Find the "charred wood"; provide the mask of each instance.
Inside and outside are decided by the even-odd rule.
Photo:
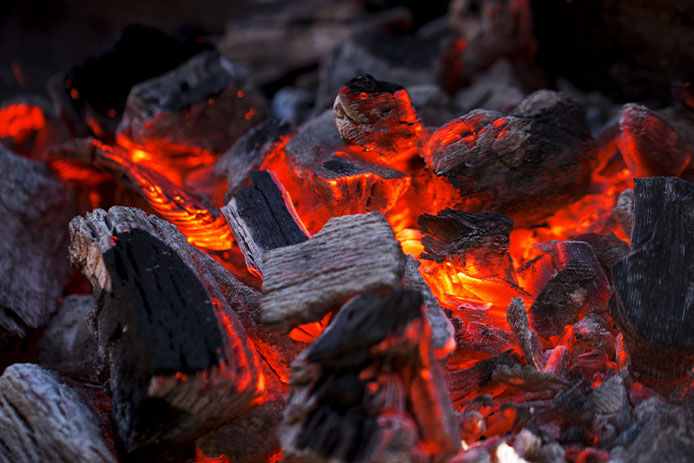
[[[684,373],[689,367],[691,361],[676,361],[677,353],[691,355],[693,346],[694,314],[692,310],[692,287],[691,261],[694,251],[690,231],[694,225],[694,184],[683,180],[660,177],[634,180],[634,223],[632,231],[630,251],[627,257],[615,265],[612,270],[616,294],[615,303],[612,309],[612,316],[624,334],[631,354],[630,371],[636,375],[659,375],[670,376]],[[652,363],[647,357],[667,357],[668,350],[673,361]]]
[[[251,174],[252,185],[236,193],[222,211],[234,235],[236,241],[245,257],[248,268],[263,276],[263,257],[269,250],[301,243],[309,239],[308,234],[293,208],[287,193],[271,172],[265,171],[258,171]]]
[[[533,328],[542,336],[546,338],[560,334],[566,325],[574,323],[578,320],[580,310],[586,300],[589,286],[596,276],[595,272],[590,267],[580,260],[571,260],[550,280],[535,300],[529,310],[529,315]]]
[[[595,164],[593,139],[586,125],[583,108],[561,93],[542,90],[529,95],[508,117],[492,111],[475,110],[447,124],[433,133],[424,151],[425,161],[437,176],[443,176],[467,199],[466,210],[473,212],[493,210],[508,214],[520,225],[550,214],[557,207],[583,195]]]
[[[510,259],[507,253],[510,242],[509,236],[513,226],[513,220],[504,214],[491,211],[472,213],[447,208],[435,215],[423,214],[418,217],[418,225],[423,235],[421,240],[425,250],[421,258],[435,261],[439,263],[448,260],[462,267],[469,261],[481,271],[500,276],[505,276],[506,270],[509,266]]]
[[[397,167],[398,163],[407,160],[416,153],[422,133],[422,125],[406,90],[401,85],[376,80],[370,74],[360,74],[347,82],[339,91],[333,106],[336,125],[342,139],[348,143],[360,146],[375,160]]]
[[[258,394],[258,367],[244,329],[230,306],[252,296],[243,293],[244,288],[217,263],[192,246],[172,225],[135,209],[113,208],[107,213],[101,210],[74,219],[70,225],[72,237],[71,254],[73,262],[92,283],[96,307],[90,315],[91,328],[96,334],[99,366],[109,377],[109,387],[113,396],[112,415],[121,447],[133,460],[146,459],[160,451],[188,443],[210,429],[239,414]],[[236,302],[225,297],[225,293],[234,291],[234,285],[239,290]]]
[[[49,92],[59,112],[72,128],[72,136],[86,136],[90,130],[100,132],[108,138],[113,137],[125,106],[129,91],[136,84],[160,75],[178,66],[194,55],[211,46],[192,41],[180,41],[168,36],[156,28],[139,25],[130,25],[124,29],[113,43],[74,67],[63,77],[56,77],[49,82]],[[95,125],[90,126],[86,123],[90,118]]]
[[[477,397],[485,393],[485,389],[489,388],[495,384],[492,378],[495,370],[501,366],[512,367],[520,365],[518,360],[510,350],[478,362],[473,366],[463,370],[449,367],[445,370],[446,382],[451,398],[456,409],[459,409]]]
[[[317,91],[315,109],[316,113],[330,107],[336,95],[345,82],[358,74],[367,73],[385,81],[396,82],[406,87],[411,85],[443,83],[452,67],[447,61],[447,52],[456,50],[457,38],[446,20],[435,22],[413,34],[410,28],[412,21],[411,14],[405,9],[392,9],[377,17],[354,28],[350,35],[329,55],[322,61],[319,70],[320,84]],[[459,76],[452,75],[453,80]]]
[[[43,166],[16,155],[0,144],[0,214],[3,218],[0,228],[3,238],[0,243],[0,345],[14,338],[24,338],[28,330],[35,329],[45,325],[58,307],[57,301],[67,280],[70,269],[66,257],[68,241],[67,225],[76,211],[72,192],[68,186],[56,178]]]
[[[313,461],[417,461],[417,456],[441,461],[455,453],[460,446],[457,424],[440,370],[431,348],[429,331],[421,309],[422,299],[417,292],[397,290],[382,296],[369,292],[353,299],[341,309],[329,327],[294,363],[289,400],[280,434],[285,454],[290,458],[309,459]]]
[[[692,153],[691,149],[671,126],[657,115],[644,106],[633,104],[627,104],[622,108],[619,121],[620,135],[616,142],[620,151],[632,173],[636,177],[671,176],[677,176],[686,168],[691,159]]]
[[[0,380],[0,461],[9,463],[22,461],[61,462],[117,462],[116,458],[102,436],[96,417],[77,392],[64,385],[56,375],[32,364],[14,364],[6,369]]]
[[[361,292],[386,288],[398,288],[402,286],[402,279],[405,269],[405,258],[391,228],[381,213],[375,212],[367,215],[346,216],[333,218],[309,240],[299,244],[271,250],[265,254],[262,311],[263,323],[278,330],[287,331],[299,324],[320,320],[327,313],[336,309],[349,298]]]
[[[250,130],[235,142],[233,146],[219,158],[215,165],[214,169],[217,174],[226,177],[228,188],[227,195],[228,200],[239,190],[247,186],[251,173],[260,167],[271,148],[278,144],[282,138],[288,136],[291,131],[291,127],[288,123],[275,119],[268,119]]]
[[[384,164],[365,159],[361,150],[355,150],[345,145],[336,128],[333,111],[327,111],[303,125],[286,145],[286,162],[296,177],[323,200],[332,216],[363,213],[375,210],[389,211],[409,187],[411,180],[407,175]]]
[[[579,235],[574,238],[577,241],[587,242],[592,248],[606,275],[611,282],[611,267],[626,256],[630,246],[625,242],[616,237],[615,233],[611,232],[608,234],[588,233]]]
[[[265,118],[267,111],[265,101],[246,84],[241,70],[214,51],[206,51],[190,59],[177,68],[162,75],[136,85],[131,89],[122,119],[118,128],[118,134],[126,137],[138,146],[144,146],[166,156],[206,157],[219,155],[231,147],[232,143],[259,121]]]

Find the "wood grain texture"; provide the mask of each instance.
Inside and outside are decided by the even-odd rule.
[[[237,192],[227,205],[222,208],[222,213],[226,219],[245,258],[248,267],[259,274],[263,275],[263,258],[266,252],[272,249],[301,243],[309,238],[308,233],[300,222],[286,192],[280,183],[267,171],[256,171],[251,174],[251,186]]]
[[[299,324],[319,320],[327,313],[338,308],[348,298],[364,291],[401,287],[405,264],[405,258],[392,230],[380,211],[365,215],[346,216],[333,218],[307,242],[272,250],[265,253],[262,311],[262,319],[265,324],[278,330],[287,331]]]
[[[102,436],[97,419],[78,393],[61,382],[58,376],[34,364],[14,364],[6,369],[0,379],[0,463],[27,462],[71,462],[80,463],[103,462],[115,463],[117,459],[112,453]]]

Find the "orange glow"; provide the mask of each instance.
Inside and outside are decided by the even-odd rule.
[[[313,322],[300,325],[290,331],[288,335],[290,338],[298,342],[309,344],[318,337],[329,323],[333,313],[328,313],[318,322]]]
[[[44,114],[40,107],[26,103],[8,104],[0,109],[0,138],[11,137],[18,144],[22,143],[28,139],[32,134],[42,129],[46,126],[46,119]]]
[[[157,172],[132,162],[122,150],[104,145],[97,144],[103,159],[103,163],[116,170],[136,185],[144,198],[156,212],[175,225],[186,237],[190,243],[203,248],[213,250],[222,250],[231,249],[233,242],[233,238],[230,228],[222,216],[213,214],[197,200]]]

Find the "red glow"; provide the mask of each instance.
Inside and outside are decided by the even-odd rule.
[[[46,119],[42,110],[37,106],[26,103],[17,103],[8,105],[0,108],[0,138],[9,137],[13,139],[17,145],[24,142],[34,133],[42,129],[46,126]]]

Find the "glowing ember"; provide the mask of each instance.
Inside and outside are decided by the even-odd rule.
[[[20,144],[27,140],[32,134],[42,129],[46,126],[46,120],[43,111],[37,106],[26,103],[20,103],[16,104],[11,104],[0,108],[0,138],[9,137],[13,139],[16,144]]]

